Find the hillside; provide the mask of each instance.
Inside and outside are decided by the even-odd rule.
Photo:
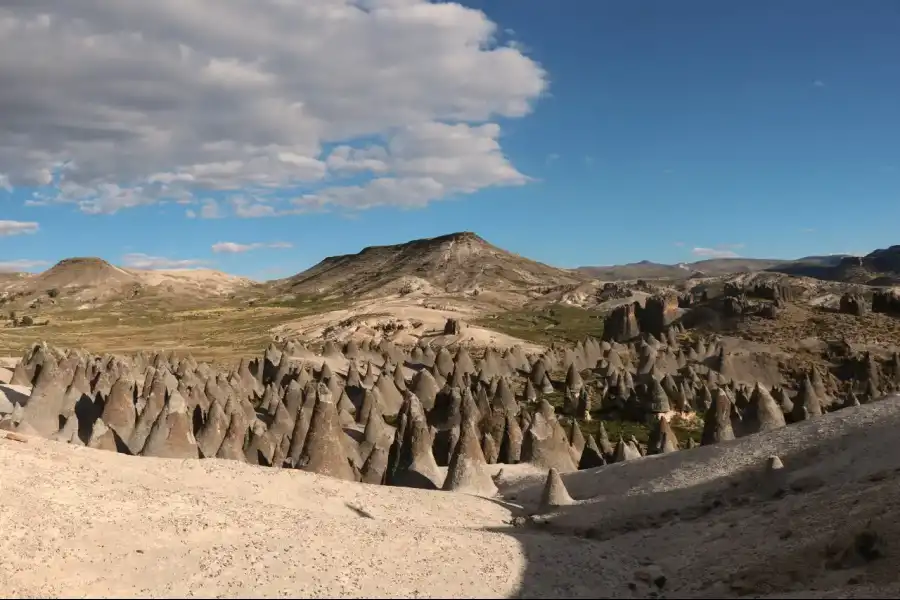
[[[426,239],[420,239],[397,245],[367,247],[356,254],[328,257],[310,269],[278,283],[289,288],[291,292],[305,294],[334,294],[373,295],[398,293],[406,294],[418,291],[455,293],[481,291],[521,291],[529,288],[577,284],[588,278],[584,275],[539,263],[496,247],[472,232],[462,232]]]
[[[878,249],[863,257],[840,255],[829,257],[814,257],[772,267],[768,270],[796,276],[812,277],[818,279],[850,283],[876,285],[894,285],[900,281],[900,244],[884,249]]]
[[[212,296],[222,296],[250,286],[254,283],[244,278],[206,269],[144,270],[117,267],[102,259],[91,257],[77,257],[62,260],[52,267],[38,274],[14,274],[0,279],[0,298],[10,307],[41,305],[93,304],[147,297],[188,298],[202,298]]]

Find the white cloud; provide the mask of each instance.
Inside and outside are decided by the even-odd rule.
[[[287,242],[260,243],[242,244],[231,242],[219,242],[212,245],[211,249],[215,253],[229,253],[231,254],[242,253],[262,248],[283,249],[294,247],[291,243]]]
[[[204,190],[228,190],[254,197],[276,189],[323,187],[315,203],[353,208],[392,204],[416,206],[451,195],[528,181],[508,162],[498,143],[500,132],[493,119],[523,117],[546,88],[546,73],[516,47],[496,45],[497,28],[482,12],[453,3],[431,3],[424,0],[260,0],[248,2],[157,0],[150,2],[30,0],[4,3],[0,11],[0,115],[0,169],[9,185],[52,185],[52,201],[70,203],[87,213],[107,213],[169,200],[186,203]],[[234,211],[236,216],[269,216],[293,211],[247,201]],[[368,172],[378,178],[370,184],[351,185],[344,178]],[[325,145],[339,147],[323,156]],[[363,138],[367,148],[355,148]]]
[[[130,268],[154,270],[159,269],[177,269],[196,268],[203,265],[206,261],[195,259],[170,259],[162,257],[151,256],[143,253],[130,253],[122,256],[122,262],[123,266]]]
[[[39,224],[36,222],[25,222],[9,220],[0,220],[0,237],[12,236],[26,234],[35,234],[39,229]]]
[[[558,153],[551,153],[546,156],[545,160],[545,164],[549,165],[550,164],[556,161],[561,157]]]
[[[294,205],[302,209],[314,209],[334,205],[344,208],[367,208],[390,205],[408,208],[424,206],[431,201],[452,195],[471,193],[483,188],[498,185],[520,185],[530,180],[518,171],[504,158],[498,140],[500,127],[491,123],[476,126],[431,122],[406,127],[394,132],[385,148],[369,148],[361,155],[339,148],[339,160],[352,163],[354,169],[364,170],[363,162],[379,166],[371,171],[377,176],[388,171],[389,175],[377,177],[365,184],[356,186],[336,186],[296,199]]]
[[[813,81],[813,86],[818,87],[820,88],[825,87],[825,83],[821,80],[818,79]]]
[[[737,248],[742,247],[741,243],[736,245],[722,246],[715,248],[694,247],[692,250],[692,254],[699,257],[706,258],[736,258],[740,256],[731,248]]]
[[[11,184],[10,184],[8,176],[4,174],[0,174],[0,189],[10,193],[14,190]]]
[[[39,260],[17,259],[19,260],[4,261],[0,261],[0,272],[18,272],[27,271],[39,267],[47,265],[47,261]]]
[[[199,214],[193,209],[188,209],[185,215],[189,218],[197,218],[198,216],[203,219],[216,219],[221,218],[224,216],[221,212],[220,207],[217,201],[212,199],[205,199],[202,203]]]

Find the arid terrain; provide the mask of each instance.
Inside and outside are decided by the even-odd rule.
[[[86,595],[388,597],[895,597],[899,590],[891,509],[898,496],[900,461],[889,451],[900,416],[900,297],[888,284],[897,274],[898,246],[800,276],[782,273],[800,262],[743,263],[730,272],[596,279],[603,271],[557,269],[511,254],[466,231],[332,258],[292,277],[262,283],[207,270],[146,271],[120,268],[96,258],[67,259],[41,274],[7,274],[0,281],[0,483],[1,560],[0,589],[15,597]]]

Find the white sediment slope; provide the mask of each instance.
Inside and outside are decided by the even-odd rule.
[[[34,438],[0,435],[0,591],[11,597],[81,596],[230,597],[647,597],[651,591],[667,597],[898,597],[900,478],[900,399],[892,398],[738,441],[567,474],[562,478],[575,504],[535,518],[538,523],[515,527],[509,523],[522,512],[536,513],[546,474],[525,465],[503,466],[497,482],[505,501],[464,495],[349,483],[293,470],[277,470],[218,460],[169,460],[132,457]],[[780,455],[785,468],[775,476],[764,471],[769,455]]]

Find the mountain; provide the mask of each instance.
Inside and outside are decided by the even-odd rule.
[[[409,293],[413,291],[456,292],[523,290],[534,287],[578,284],[588,279],[585,275],[539,263],[496,247],[472,232],[459,232],[433,238],[413,240],[402,244],[368,247],[355,254],[328,257],[310,269],[277,283],[294,293],[309,294],[326,293],[361,294]]]
[[[644,261],[622,265],[604,266],[592,266],[580,267],[575,270],[588,276],[603,280],[617,281],[639,279],[674,279],[678,280],[706,276],[717,276],[733,273],[758,271],[767,269],[788,261],[773,259],[732,258],[719,258],[672,265]]]
[[[206,269],[145,270],[117,267],[100,258],[90,257],[77,257],[62,260],[52,267],[38,274],[8,274],[0,280],[0,302],[7,304],[25,304],[94,303],[152,297],[200,299],[211,296],[223,296],[251,286],[254,282],[244,278]]]
[[[768,270],[796,276],[805,276],[824,280],[850,283],[874,285],[900,285],[900,244],[884,249],[878,249],[865,256],[836,255],[824,257],[810,257],[787,264],[778,265]]]
[[[862,283],[878,276],[886,269],[889,273],[893,255],[890,249],[879,251],[882,255],[873,259],[871,273],[853,272],[853,263],[859,259],[840,254],[835,255],[809,256],[793,260],[778,259],[728,258],[707,259],[689,263],[683,263],[671,265],[644,261],[622,265],[604,266],[589,266],[576,268],[577,272],[602,280],[616,281],[640,279],[656,279],[679,280],[700,277],[713,277],[737,273],[766,271],[838,281]],[[885,268],[880,271],[875,264]],[[838,266],[845,262],[843,268]]]

